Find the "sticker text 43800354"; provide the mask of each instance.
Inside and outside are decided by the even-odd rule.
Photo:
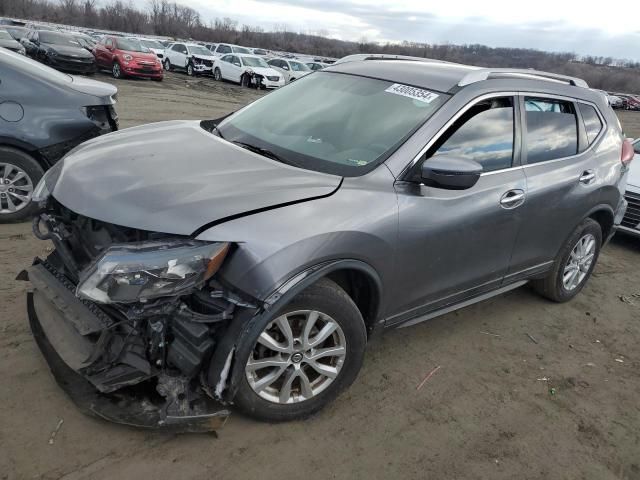
[[[384,91],[386,92],[396,94],[411,98],[422,102],[429,103],[436,99],[439,95],[430,91],[419,88],[401,84],[393,84]]]

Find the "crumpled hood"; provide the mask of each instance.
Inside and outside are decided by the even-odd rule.
[[[184,235],[190,235],[206,224],[252,211],[333,194],[340,184],[342,177],[292,167],[251,152],[228,142],[202,129],[198,121],[171,121],[131,128],[96,138],[82,144],[64,158],[61,173],[51,193],[62,205],[81,215],[118,225],[151,231]]]
[[[265,76],[275,76],[282,77],[280,73],[277,71],[271,68],[259,67],[247,67],[248,70],[252,70],[254,73]]]

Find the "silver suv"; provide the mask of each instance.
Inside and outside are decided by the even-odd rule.
[[[60,383],[83,409],[120,423],[201,431],[220,426],[233,402],[249,415],[271,422],[300,418],[318,411],[356,379],[368,341],[382,329],[412,325],[529,283],[546,298],[563,303],[578,294],[591,274],[603,244],[613,235],[625,212],[625,176],[633,151],[605,97],[577,79],[528,70],[487,69],[428,61],[364,60],[327,67],[267,96],[220,121],[176,121],[131,128],[83,143],[49,171],[34,193],[41,207],[33,226],[37,237],[53,240],[55,251],[45,260],[37,260],[21,277],[32,281],[27,308],[34,334]]]

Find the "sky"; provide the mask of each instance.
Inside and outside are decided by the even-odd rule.
[[[605,2],[590,0],[535,0],[531,3],[520,0],[505,1],[487,0],[442,0],[435,2],[414,0],[191,0],[185,3],[199,11],[206,22],[216,17],[230,17],[244,24],[259,26],[269,30],[278,25],[286,25],[290,31],[321,34],[340,39],[358,41],[364,38],[368,41],[379,42],[408,40],[417,42],[462,44],[473,43],[495,46],[532,48],[548,51],[571,52],[624,59],[640,60],[640,0],[610,0]]]

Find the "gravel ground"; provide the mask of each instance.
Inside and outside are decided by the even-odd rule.
[[[4,266],[0,272],[0,479],[90,479],[137,478],[172,479],[304,478],[557,479],[640,479],[640,270],[640,241],[619,235],[604,251],[590,283],[574,301],[560,306],[541,299],[526,287],[414,327],[392,331],[369,346],[363,370],[353,386],[327,409],[308,421],[273,425],[255,422],[235,413],[218,435],[169,435],[117,426],[82,415],[56,385],[31,336],[25,317],[25,284],[14,280],[16,273],[50,246],[32,237],[29,224],[0,225],[0,252]],[[122,127],[169,119],[214,118],[234,110],[262,94],[232,85],[170,73],[163,83],[129,80],[116,82],[121,92],[118,107]],[[640,135],[640,113],[621,114],[628,135]],[[441,367],[418,389],[420,382],[437,367]],[[52,443],[51,434],[63,419]]]

